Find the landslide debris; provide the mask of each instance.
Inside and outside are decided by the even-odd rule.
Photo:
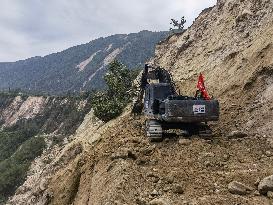
[[[150,143],[144,134],[144,118],[135,119],[130,115],[128,110],[120,117],[101,126],[95,126],[91,123],[73,137],[83,147],[83,151],[74,158],[69,158],[65,165],[55,170],[49,169],[45,171],[49,177],[46,190],[42,191],[38,194],[33,194],[33,187],[41,183],[37,182],[28,187],[29,198],[35,196],[35,203],[30,200],[28,204],[50,204],[129,205],[133,204],[144,205],[148,204],[227,205],[233,204],[250,205],[266,205],[272,203],[272,194],[271,190],[261,192],[260,180],[273,174],[273,139],[272,135],[273,123],[272,119],[273,105],[273,57],[273,2],[269,0],[252,0],[248,1],[218,0],[216,6],[203,11],[190,28],[184,34],[175,34],[157,46],[154,64],[169,69],[173,75],[174,79],[183,93],[191,95],[195,92],[196,79],[200,72],[204,73],[209,92],[221,102],[221,118],[219,123],[211,125],[216,135],[210,139],[205,139],[195,136],[185,140],[171,137],[160,143]],[[10,200],[10,204],[24,204],[25,200],[18,201],[26,196],[23,191],[20,196],[16,195]],[[229,188],[232,181],[236,188],[245,189],[246,195],[231,193]],[[61,162],[55,160],[56,167]]]
[[[263,150],[272,150],[264,137],[252,136],[247,138],[230,140],[224,135],[219,134],[210,140],[197,137],[190,138],[191,144],[187,145],[179,144],[179,138],[171,138],[167,141],[155,144],[149,142],[144,135],[143,128],[144,119],[135,119],[126,113],[122,118],[117,119],[112,125],[103,130],[99,139],[88,147],[76,160],[72,160],[69,164],[58,171],[49,182],[47,192],[51,193],[50,204],[101,204],[153,204],[158,201],[163,201],[168,204],[269,204],[269,199],[265,196],[254,193],[258,188],[255,184],[258,179],[270,175],[273,171],[272,165],[273,158],[264,155]],[[252,188],[244,188],[248,195],[235,195],[229,192],[229,184],[235,180]],[[122,124],[122,128],[116,126]]]

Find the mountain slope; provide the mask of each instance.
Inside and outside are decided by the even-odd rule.
[[[90,96],[72,97],[50,97],[36,96],[16,95],[9,93],[0,93],[0,151],[0,205],[7,199],[8,196],[13,195],[17,187],[23,183],[27,174],[27,172],[33,160],[44,152],[49,149],[59,149],[69,140],[68,135],[74,133],[75,131],[83,121],[84,117],[91,109],[90,100]]]
[[[218,0],[217,6],[203,11],[191,27],[182,35],[173,36],[166,41],[157,46],[154,63],[170,70],[178,86],[183,93],[191,95],[195,93],[197,79],[200,72],[204,74],[206,78],[206,84],[211,94],[219,98],[222,108],[223,124],[222,128],[226,130],[235,129],[238,127],[245,130],[251,129],[253,132],[258,129],[265,132],[270,133],[268,129],[272,123],[271,121],[272,111],[272,86],[273,60],[271,56],[273,52],[272,1],[263,0],[255,1],[243,1],[239,3],[235,1],[229,0],[222,1]]]
[[[102,88],[104,84],[102,77],[105,73],[108,64],[115,58],[116,58],[130,68],[135,68],[141,65],[147,60],[153,56],[156,43],[165,38],[168,32],[158,32],[140,31],[142,32],[125,35],[115,35],[104,38],[100,38],[92,41],[86,44],[73,47],[61,52],[42,57],[36,57],[25,60],[12,63],[0,63],[0,89],[6,89],[10,88],[15,89],[21,89],[27,91],[33,91],[55,94],[60,94],[82,90],[86,90]]]
[[[178,86],[183,93],[191,95],[195,93],[198,74],[201,72],[205,74],[208,91],[221,101],[221,118],[218,124],[213,124],[215,138],[205,139],[195,136],[189,139],[167,139],[163,142],[154,144],[148,141],[144,134],[144,118],[134,119],[128,110],[120,117],[102,126],[94,126],[92,120],[88,120],[75,136],[75,141],[66,147],[65,151],[60,156],[74,156],[43,166],[49,168],[30,176],[23,186],[19,188],[17,194],[10,200],[10,204],[57,204],[122,205],[126,204],[149,205],[228,205],[232,204],[251,205],[267,205],[272,203],[272,199],[257,192],[257,183],[263,178],[273,173],[272,165],[273,161],[272,115],[273,81],[272,39],[273,33],[273,2],[268,0],[254,0],[246,1],[226,0],[218,0],[217,5],[203,11],[193,24],[184,34],[174,35],[158,45],[156,51],[156,56],[152,62],[157,66],[163,66],[170,70]],[[231,181],[239,181],[249,186],[251,191],[242,195],[233,194],[229,192],[228,186]],[[230,131],[238,130],[247,134],[247,137],[237,139],[229,137]],[[76,142],[82,144],[84,151],[75,157],[73,147]],[[34,179],[42,178],[46,181],[42,183]]]

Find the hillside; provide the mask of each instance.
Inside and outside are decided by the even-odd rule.
[[[155,48],[155,44],[162,40],[167,36],[167,32],[160,32],[140,31],[142,32],[125,35],[115,35],[104,38],[100,38],[92,41],[86,44],[73,47],[61,52],[42,57],[34,57],[29,59],[11,63],[0,63],[0,89],[20,89],[25,91],[29,91],[33,93],[40,92],[54,94],[62,94],[75,91],[95,89],[101,89],[104,85],[102,77],[105,73],[109,63],[116,58],[132,69],[138,67],[153,56]]]
[[[205,74],[208,91],[221,102],[221,120],[216,124],[212,124],[215,136],[209,139],[205,139],[195,136],[188,139],[178,138],[167,138],[161,143],[152,143],[144,136],[144,116],[136,120],[130,115],[130,105],[122,116],[105,124],[100,124],[95,120],[91,111],[73,137],[73,141],[65,146],[61,152],[53,152],[54,162],[46,163],[47,153],[35,160],[25,184],[17,189],[16,194],[9,200],[9,204],[47,204],[132,205],[228,205],[232,204],[249,205],[267,205],[272,204],[272,192],[260,193],[257,186],[263,178],[273,174],[273,140],[272,136],[273,92],[273,58],[273,2],[269,0],[252,0],[248,1],[218,0],[214,7],[204,10],[189,29],[185,33],[174,35],[159,44],[156,49],[155,57],[150,63],[169,69],[182,93],[191,95],[195,93],[197,78],[200,72]],[[230,183],[235,181],[242,183],[241,189],[236,191],[230,187]],[[82,153],[75,154],[76,147],[82,147]],[[244,134],[235,136],[233,131],[238,131]]]
[[[0,204],[9,196],[13,194],[17,187],[23,183],[24,181],[32,161],[39,156],[45,151],[49,149],[58,149],[66,143],[68,143],[69,135],[74,133],[84,119],[85,114],[89,112],[90,110],[89,96],[75,97],[50,97],[38,96],[16,95],[9,93],[0,93],[0,151]]]

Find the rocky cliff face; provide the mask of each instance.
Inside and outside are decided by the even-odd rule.
[[[36,96],[16,95],[5,93],[0,93],[0,125],[2,129],[6,128],[11,129],[13,128],[16,129],[24,124],[34,124],[37,129],[42,133],[71,134],[79,127],[83,120],[85,115],[90,111],[91,105],[88,97],[82,97],[84,98],[76,97],[54,97]]]
[[[167,139],[163,142],[156,144],[150,143],[144,135],[144,118],[134,119],[127,110],[121,117],[106,124],[94,125],[92,120],[87,117],[82,127],[73,137],[74,141],[65,146],[64,152],[57,157],[55,161],[45,166],[58,166],[59,168],[45,169],[45,175],[40,175],[43,181],[31,181],[31,173],[26,183],[30,180],[33,184],[25,189],[20,187],[15,196],[10,200],[10,204],[87,204],[92,205],[111,204],[136,204],[140,205],[173,204],[177,205],[188,204],[220,204],[265,205],[270,204],[272,199],[260,194],[257,190],[257,185],[262,178],[272,174],[273,153],[272,132],[273,61],[272,57],[273,51],[273,2],[269,0],[252,0],[248,1],[218,0],[217,5],[211,8],[204,10],[189,29],[181,35],[173,35],[156,47],[156,56],[152,63],[158,66],[165,67],[171,71],[178,87],[184,94],[194,95],[197,78],[201,71],[205,76],[208,91],[221,102],[221,119],[219,123],[213,126],[215,137],[210,139],[203,139],[196,137],[189,139]],[[77,142],[82,148],[82,152],[77,152],[71,148]]]

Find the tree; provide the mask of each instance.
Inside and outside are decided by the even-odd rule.
[[[132,72],[127,68],[120,62],[116,60],[114,60],[109,66],[108,71],[104,77],[104,79],[106,83],[108,88],[107,92],[110,98],[111,97],[117,98],[121,99],[125,101],[129,100],[131,96],[131,92],[132,82],[134,80],[134,76],[132,76]]]
[[[134,71],[130,70],[124,65],[120,61],[114,60],[109,66],[108,71],[104,77],[107,86],[107,90],[98,92],[92,97],[92,105],[94,113],[97,117],[105,122],[107,122],[113,119],[121,114],[123,110],[131,100],[133,93],[133,88],[132,84],[138,73]]]
[[[186,22],[185,17],[183,16],[180,21],[180,24],[178,20],[172,19],[171,18],[171,23],[169,24],[173,25],[174,28],[170,28],[170,30],[174,30],[177,29],[183,31],[184,30],[184,26]]]

